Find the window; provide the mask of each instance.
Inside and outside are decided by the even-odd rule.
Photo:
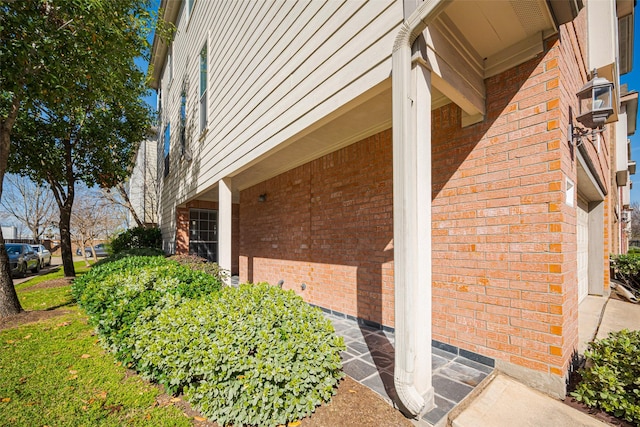
[[[158,88],[157,94],[157,105],[158,119],[161,123],[162,117],[161,119],[162,111],[162,92],[161,88]]]
[[[200,54],[200,89],[199,93],[200,97],[200,132],[204,131],[207,125],[207,45],[206,42]]]
[[[183,82],[183,89],[181,93],[180,116],[180,135],[181,153],[184,154],[186,147],[186,94],[185,85]]]
[[[167,156],[169,155],[170,147],[170,123],[167,123],[165,127],[164,134],[164,155]]]
[[[191,12],[193,8],[193,6],[194,0],[187,0],[186,3],[186,7],[185,11],[186,17],[186,22],[189,22],[191,16]]]
[[[168,68],[167,73],[168,71],[168,80],[169,84],[171,83],[173,75],[172,71],[173,67],[172,54],[172,48],[173,46],[171,45],[168,50],[168,55],[167,60]]]
[[[189,238],[189,252],[190,254],[199,256],[213,262],[217,262],[217,211],[213,210],[195,209],[190,209],[190,215]]]
[[[169,172],[169,164],[170,142],[170,123],[167,123],[164,130],[163,142],[164,144],[164,157],[165,155],[164,164],[164,176],[167,176]]]

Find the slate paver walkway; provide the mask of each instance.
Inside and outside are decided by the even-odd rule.
[[[344,338],[347,349],[342,353],[343,367],[345,373],[382,396],[386,401],[393,405],[396,395],[393,378],[394,364],[394,332],[384,331],[361,324],[354,320],[325,312],[325,316],[332,321],[337,334]],[[432,425],[436,425],[465,397],[487,376],[493,371],[491,367],[432,346],[432,365],[436,407],[423,416],[423,420]]]

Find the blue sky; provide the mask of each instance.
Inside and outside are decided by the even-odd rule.
[[[621,76],[621,83],[627,83],[630,90],[640,91],[640,31],[638,23],[639,18],[638,14],[639,10],[636,4],[635,11],[636,22],[634,32],[634,40],[633,44],[634,48],[632,70],[625,75]],[[630,137],[632,150],[631,157],[638,163],[640,163],[640,128],[635,134]],[[640,202],[640,170],[636,175],[632,175],[631,179],[634,185],[631,191],[631,202]]]
[[[155,110],[157,104],[156,99],[156,95],[155,91],[150,89],[148,96],[144,97],[144,100]],[[149,8],[147,10],[154,14],[158,13],[159,6],[160,4],[160,0],[151,0]],[[142,58],[137,58],[135,62],[146,74],[148,67],[148,63]],[[153,30],[150,34],[148,39],[150,46],[153,44],[154,33]]]

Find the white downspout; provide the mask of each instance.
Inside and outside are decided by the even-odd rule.
[[[222,271],[227,273],[224,280],[228,287],[231,283],[232,255],[232,212],[233,208],[232,189],[232,179],[228,177],[218,181],[218,192],[219,190],[218,205],[218,264]]]
[[[451,0],[425,0],[401,26],[393,48],[392,63],[393,157],[394,241],[395,323],[395,362],[394,383],[400,403],[409,415],[416,416],[430,409],[433,404],[433,389],[431,385],[430,347],[431,343],[431,292],[425,292],[425,287],[431,287],[431,247],[430,208],[427,216],[429,224],[424,224],[426,216],[420,216],[420,203],[431,204],[430,174],[432,165],[417,165],[418,151],[429,150],[427,154],[430,163],[430,144],[426,147],[421,147],[418,140],[419,133],[431,135],[430,116],[421,124],[428,129],[418,129],[417,116],[419,107],[425,115],[423,106],[418,105],[419,97],[414,92],[416,83],[412,84],[412,44],[434,18],[447,7]],[[422,80],[423,90],[430,91],[430,72],[423,70],[424,74]],[[418,180],[424,178],[424,172],[428,172],[428,188]],[[430,114],[430,106],[426,105],[426,114]],[[430,96],[427,92],[427,101],[430,103]],[[422,367],[423,363],[428,363],[429,367]],[[429,377],[425,379],[425,369]],[[427,192],[426,196],[420,192]]]

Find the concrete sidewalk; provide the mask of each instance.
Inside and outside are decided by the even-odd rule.
[[[513,379],[502,374],[497,374],[491,382],[469,406],[452,421],[452,427],[510,427],[514,426],[525,427],[589,426],[598,427],[606,426],[606,424],[551,397],[527,387]]]
[[[608,425],[549,396],[532,389],[505,375],[498,373],[489,379],[489,384],[469,402],[462,402],[466,408],[450,419],[451,426],[458,427],[477,427],[528,426],[545,427],[568,426],[604,426]],[[640,330],[640,304],[634,304],[614,298],[588,296],[579,307],[580,331],[580,340],[579,353],[583,354],[589,341],[606,337],[609,332],[625,329]]]

